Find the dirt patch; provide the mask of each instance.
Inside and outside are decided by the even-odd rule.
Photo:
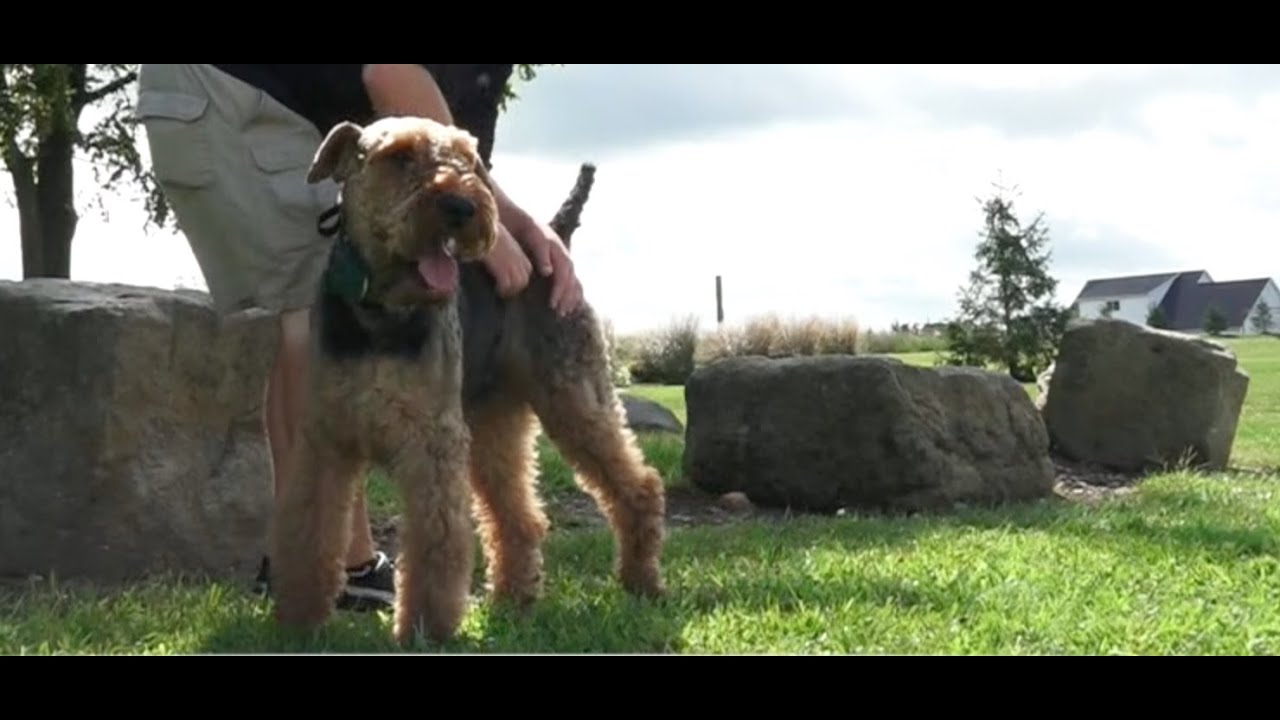
[[[783,521],[794,514],[784,509],[760,507],[752,505],[742,506],[741,501],[731,502],[686,486],[678,486],[667,489],[667,519],[668,527],[721,526],[747,521]],[[1053,457],[1056,475],[1054,494],[1069,501],[1093,503],[1132,492],[1142,480],[1143,475],[1114,472],[1103,468]],[[605,520],[590,497],[582,493],[568,492],[550,495],[544,499],[547,514],[554,529],[565,530],[605,527]],[[396,517],[374,524],[375,539],[384,550],[394,552],[397,526],[400,518]]]
[[[782,521],[794,514],[784,509],[753,506],[738,510],[737,504],[692,488],[682,486],[667,489],[667,520],[670,527],[713,526],[759,520]],[[1064,499],[1081,502],[1094,502],[1132,492],[1144,477],[1140,474],[1128,474],[1054,457],[1055,475],[1055,494]],[[547,512],[554,526],[561,528],[580,528],[601,526],[605,521],[590,498],[580,494],[564,494],[547,500]]]
[[[1140,473],[1121,473],[1090,464],[1074,462],[1055,456],[1053,460],[1056,475],[1054,491],[1056,495],[1069,500],[1090,503],[1094,503],[1133,492],[1145,476]]]
[[[668,488],[666,495],[666,519],[669,527],[714,526],[730,524],[750,520],[782,520],[789,514],[783,509],[754,507],[739,509],[723,504],[719,497],[683,486]],[[547,499],[547,513],[554,526],[569,529],[603,526],[605,521],[592,499],[584,494],[576,493]]]
[[[752,507],[748,509],[724,507],[719,498],[687,487],[673,487],[667,489],[666,502],[667,527],[718,526],[750,520],[785,520],[789,513],[780,509]],[[544,498],[545,511],[554,530],[573,530],[606,527],[606,521],[591,497],[583,493],[566,492],[553,494]],[[400,516],[373,522],[374,539],[385,552],[393,553],[397,550],[396,539]]]

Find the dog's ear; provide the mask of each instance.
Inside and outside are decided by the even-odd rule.
[[[330,177],[339,182],[343,181],[358,169],[358,143],[363,131],[362,127],[347,120],[334,126],[322,142],[316,153],[307,175],[307,182],[313,184]]]

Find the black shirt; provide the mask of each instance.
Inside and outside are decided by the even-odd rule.
[[[260,89],[311,122],[323,137],[335,125],[344,120],[366,125],[374,119],[374,111],[361,78],[363,64],[213,64],[216,68]]]
[[[377,118],[363,84],[362,75],[363,64],[218,64],[213,66],[262,90],[311,122],[324,137],[336,124],[345,120],[365,125]],[[502,93],[515,68],[514,64],[422,64],[431,74],[449,105],[454,124],[471,132],[478,138],[480,155],[489,164]]]

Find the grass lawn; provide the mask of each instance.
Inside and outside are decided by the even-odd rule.
[[[554,531],[547,547],[547,599],[526,619],[510,617],[477,603],[460,638],[445,651],[763,653],[1280,654],[1280,339],[1231,340],[1252,380],[1236,445],[1235,462],[1254,471],[1204,476],[1173,474],[1150,477],[1132,492],[1089,503],[1057,499],[1000,510],[974,510],[902,520],[873,517],[806,518],[672,529],[665,562],[670,596],[657,604],[631,600],[610,579],[611,539],[600,528]],[[0,595],[0,653],[375,652],[391,650],[387,616],[343,614],[315,637],[286,636],[271,624],[268,605],[240,587],[166,579],[108,593],[46,584]],[[679,481],[679,440],[645,438],[645,447],[671,483]],[[552,498],[572,490],[572,479],[554,451],[544,445],[544,492]],[[628,390],[663,402],[685,419],[681,388],[642,386]],[[375,507],[390,512],[397,501],[375,494]]]

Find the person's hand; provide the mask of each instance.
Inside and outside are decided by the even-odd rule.
[[[575,274],[572,260],[561,238],[548,225],[529,219],[517,233],[517,239],[533,257],[533,262],[541,276],[552,276],[552,287],[550,295],[550,306],[563,317],[577,311],[582,304],[583,296],[582,286]]]
[[[483,264],[497,282],[497,290],[501,297],[508,298],[522,291],[527,285],[532,268],[529,258],[506,227],[499,223],[497,242],[493,248],[483,259]]]

